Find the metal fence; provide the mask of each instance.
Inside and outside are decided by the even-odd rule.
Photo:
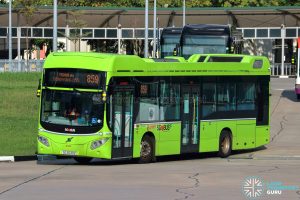
[[[285,63],[284,66],[283,70],[283,74],[281,73],[282,69],[281,67],[281,63],[274,63],[271,67],[271,75],[274,76],[295,76],[296,74],[296,67],[295,65],[291,65],[291,63]]]
[[[9,60],[0,60],[0,72],[41,72],[43,68],[43,66],[44,60],[23,60],[17,61],[19,60],[13,60],[11,65],[9,64]],[[284,67],[283,76],[295,76],[296,73],[296,69],[295,65],[291,65],[291,63],[285,63]],[[271,65],[271,75],[274,76],[281,76],[281,63],[275,63]]]
[[[9,60],[0,60],[0,72],[41,72],[43,68],[42,69],[44,61],[45,60],[19,60],[21,61],[16,60],[12,60],[12,62],[10,65]]]

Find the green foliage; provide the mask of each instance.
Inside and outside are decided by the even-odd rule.
[[[38,107],[39,99],[35,96],[39,78],[41,77],[41,73],[0,73],[0,144],[0,155],[34,155],[36,150],[36,142],[38,118]]]
[[[288,1],[284,0],[271,0],[267,1],[261,0],[215,0],[213,3],[214,6],[219,7],[250,7],[267,6],[284,6],[288,4]]]
[[[68,11],[68,13],[71,17],[72,18],[68,20],[68,24],[72,27],[78,28],[76,29],[71,30],[69,36],[65,36],[74,43],[75,47],[75,51],[77,51],[77,44],[79,41],[79,49],[78,49],[80,52],[80,42],[82,37],[84,37],[85,36],[80,33],[80,29],[85,27],[88,24],[83,20],[81,20],[81,16],[85,13],[83,11],[79,10],[75,10],[71,11]]]
[[[25,17],[26,24],[29,25],[29,24],[33,17],[35,12],[36,12],[37,8],[37,6],[41,5],[42,2],[39,0],[14,0],[13,2],[13,6],[17,11],[18,12]]]
[[[186,7],[212,7],[213,5],[211,0],[201,0],[203,1],[195,0],[188,0],[190,1],[186,1]]]
[[[34,38],[36,39],[32,39],[31,42],[33,44],[37,46],[41,47],[44,45],[42,44],[46,44],[49,45],[52,41],[49,39],[44,39]]]
[[[269,1],[261,0],[200,0],[186,0],[186,7],[247,7],[270,6],[300,6],[299,0],[267,0]],[[75,7],[79,6],[102,7],[145,7],[145,0],[88,0],[90,1],[82,0],[58,0],[58,4],[62,6],[73,6]],[[157,0],[157,7],[181,7],[183,0]],[[34,3],[34,5],[53,5],[53,0],[16,0],[13,2],[21,2],[31,4],[29,3]],[[7,2],[4,0],[0,0],[1,5]],[[149,0],[149,4],[153,6],[153,0]]]

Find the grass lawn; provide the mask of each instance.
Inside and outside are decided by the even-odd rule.
[[[0,156],[5,155],[34,155],[36,151],[36,142],[38,119],[38,110],[39,98],[36,97],[36,90],[38,85],[38,81],[41,76],[41,73],[34,73],[0,73]]]

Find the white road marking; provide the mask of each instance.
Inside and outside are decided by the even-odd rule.
[[[0,156],[0,162],[10,162],[8,161],[13,162],[14,162],[14,156]]]

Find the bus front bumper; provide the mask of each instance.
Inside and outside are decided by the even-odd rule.
[[[103,136],[98,134],[86,136],[84,135],[57,135],[50,133],[43,132],[39,132],[37,140],[37,153],[40,155],[69,156],[67,157],[91,157],[96,158],[111,159],[111,137]]]

